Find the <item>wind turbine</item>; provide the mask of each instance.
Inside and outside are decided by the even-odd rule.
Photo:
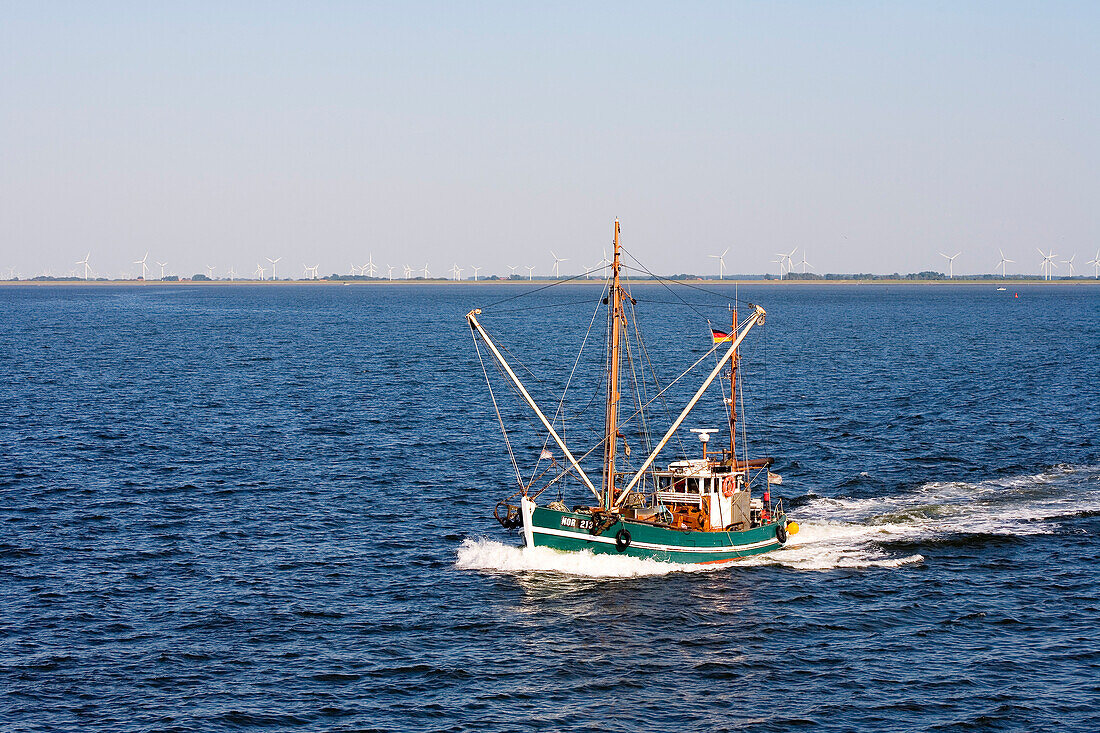
[[[475,283],[478,279],[478,273],[481,268],[481,266],[471,266],[472,271],[473,269],[474,277],[474,278]]]
[[[1002,269],[1002,278],[1006,278],[1006,269],[1005,267],[1006,263],[1013,263],[1014,261],[1006,258],[1004,255],[1002,250],[998,249],[1000,256],[1000,261],[997,266]]]
[[[213,266],[208,266],[210,265],[206,266],[207,273],[209,278],[212,280],[214,279],[213,274],[215,267]]]
[[[777,259],[773,261],[779,265],[780,273],[780,280],[782,281],[784,277],[785,271],[785,265],[786,257],[784,253],[777,253]]]
[[[422,268],[423,276],[424,279],[429,279],[430,275],[429,269],[428,267],[428,263],[426,262],[424,267]]]
[[[793,266],[792,259],[793,255],[797,250],[797,246],[790,251],[790,252],[783,255],[786,261],[786,265],[788,274],[793,270]]]
[[[603,270],[606,266],[610,264],[606,257],[606,249],[602,249],[602,258],[590,268],[586,269],[585,274],[584,273],[585,279],[589,279],[592,273]]]
[[[234,280],[236,274],[234,269],[231,265],[228,269],[228,274],[230,281]]]
[[[462,268],[459,268],[455,262],[450,271],[452,274],[455,281],[459,280],[462,272]]]
[[[410,279],[412,271],[413,271],[411,267],[407,264],[403,268],[404,272],[404,276],[406,280]]]
[[[517,270],[519,266],[507,266],[510,270],[510,276],[515,276],[516,274],[516,270]]]
[[[1072,278],[1074,273],[1074,261],[1076,254],[1075,252],[1068,260],[1062,260],[1063,264],[1067,264],[1069,267],[1069,277]]]
[[[388,278],[389,282],[393,280],[393,272],[394,266],[392,265],[387,265]]]
[[[353,276],[358,275],[362,275],[362,270],[358,266],[353,263],[351,266],[351,273]]]
[[[368,259],[368,263],[361,268],[363,273],[370,277],[374,277],[375,275],[376,266],[373,262],[373,254],[371,253]]]
[[[312,279],[317,280],[318,276],[319,264],[312,265],[308,268],[312,273]]]
[[[147,260],[149,253],[147,252],[144,257],[140,260],[132,262],[135,264],[140,264],[142,268],[142,274],[141,279],[144,280],[146,275],[147,267]]]
[[[527,267],[525,268],[529,270],[529,280],[530,282],[533,278],[533,271],[535,268],[535,266],[525,266]]]
[[[160,276],[162,280],[165,276],[165,269],[168,263],[166,262],[159,262],[159,261],[155,263],[161,268]]]
[[[1040,265],[1041,268],[1044,272],[1045,280],[1051,280],[1051,269],[1056,267],[1054,260],[1055,255],[1051,249],[1049,253],[1045,254],[1038,247],[1037,250],[1043,258],[1043,260]]]
[[[75,264],[84,266],[84,279],[87,281],[89,278],[89,267],[90,251],[84,259],[75,263]]]
[[[952,256],[948,256],[942,253],[938,254],[948,260],[949,268],[949,279],[953,279],[953,263],[956,258],[961,255],[961,251]]]
[[[724,256],[728,253],[729,247],[727,247],[721,254],[717,255],[708,255],[708,257],[713,258],[718,260],[719,266],[719,280],[723,279],[724,271]]]
[[[278,257],[274,259],[265,257],[272,265],[272,279],[273,281],[277,280],[276,267],[277,262],[281,261],[282,257]]]
[[[805,257],[806,252],[804,251],[803,258],[799,264],[802,266],[802,274],[806,274],[807,267],[814,269],[812,265],[808,263]],[[793,255],[793,249],[792,252]]]
[[[553,268],[554,277],[557,278],[560,276],[559,271],[559,264],[562,262],[567,261],[567,258],[560,258],[551,250],[550,252],[554,260]]]
[[[1094,279],[1100,279],[1100,250],[1098,250],[1096,256],[1086,264],[1090,264],[1094,266]]]
[[[264,279],[264,274],[266,270],[262,265],[258,264],[255,273],[256,277],[261,281],[265,280]]]

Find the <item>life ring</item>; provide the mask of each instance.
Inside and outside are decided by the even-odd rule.
[[[728,475],[723,479],[722,486],[722,493],[725,498],[731,498],[736,491],[736,482],[733,475]]]
[[[777,523],[776,528],[776,539],[782,544],[786,542],[787,538],[787,533],[784,520],[784,522]]]
[[[627,549],[631,542],[631,536],[628,530],[624,527],[618,531],[615,537],[616,550],[621,553]]]

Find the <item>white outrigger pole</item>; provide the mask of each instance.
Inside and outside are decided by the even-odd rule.
[[[474,309],[467,314],[466,318],[472,329],[476,330],[483,339],[493,355],[497,360],[545,427],[576,471],[583,482],[592,492],[596,498],[600,499],[600,494],[575,458],[544,415],[501,354],[487,333],[478,321],[474,315],[482,313],[480,309]],[[526,488],[523,493],[526,497]]]
[[[704,393],[736,350],[751,328],[758,323],[763,323],[766,313],[760,306],[755,306],[755,310],[728,350],[675,421],[656,447],[622,492],[613,507],[618,508],[647,470]]]

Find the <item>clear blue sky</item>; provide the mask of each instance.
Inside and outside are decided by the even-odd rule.
[[[348,272],[351,262],[424,266],[440,274],[455,261],[499,272],[516,263],[548,272],[553,248],[572,272],[599,259],[616,215],[622,218],[625,244],[660,272],[713,272],[709,254],[728,248],[727,271],[775,272],[774,253],[797,246],[820,272],[946,270],[936,251],[963,251],[955,272],[990,272],[1003,248],[1014,272],[1038,272],[1036,245],[1089,260],[1100,244],[1100,3],[897,2],[559,3],[222,3],[1,2],[0,7],[0,273],[67,272],[89,249],[96,272],[117,275],[146,253],[184,275],[210,264],[250,272],[264,256],[282,256],[288,273],[319,262],[322,272]]]

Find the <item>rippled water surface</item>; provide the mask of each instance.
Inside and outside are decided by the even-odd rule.
[[[491,519],[492,506],[516,484],[463,313],[526,291],[528,286],[139,287],[2,287],[0,293],[0,724],[2,730],[364,730],[851,731],[1099,730],[1100,726],[1100,287],[1083,286],[996,291],[990,286],[741,287],[738,296],[768,308],[768,322],[745,341],[746,416],[752,453],[775,456],[784,497],[804,529],[782,550],[715,570],[525,549]],[[552,409],[591,317],[599,286],[565,285],[485,308],[482,321],[505,343],[537,398]],[[706,316],[722,324],[730,297],[636,285],[637,311],[655,371],[666,379],[706,350]],[[542,440],[525,433],[531,420],[506,390],[498,390],[524,476],[534,470]],[[580,409],[596,387],[577,378],[566,406]],[[721,408],[710,401],[691,425],[722,425]],[[573,445],[585,444],[588,427],[582,418],[566,426]],[[669,391],[671,405],[684,404],[693,384]],[[687,433],[668,455],[697,449]],[[583,496],[575,482],[563,488],[567,500]],[[577,370],[601,361],[598,349]]]

